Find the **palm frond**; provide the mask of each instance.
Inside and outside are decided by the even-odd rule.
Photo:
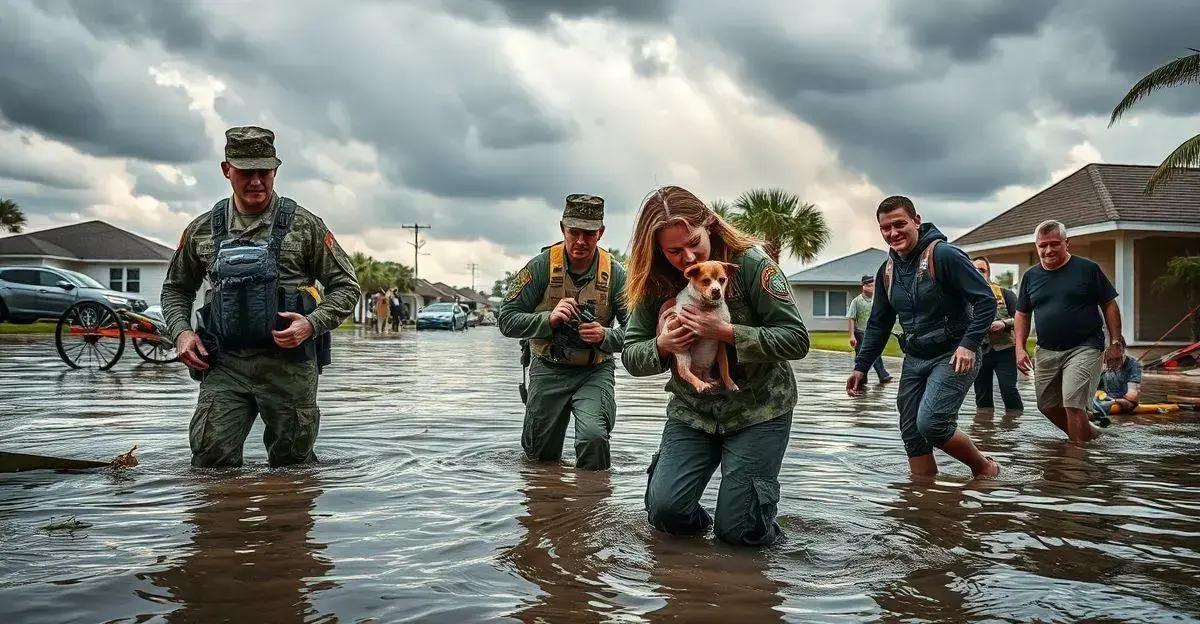
[[[1124,114],[1130,110],[1135,104],[1155,91],[1166,88],[1187,84],[1195,84],[1200,83],[1200,51],[1193,50],[1193,54],[1178,58],[1152,71],[1134,85],[1112,112],[1109,123],[1110,127]]]
[[[1151,176],[1147,183],[1145,190],[1147,194],[1153,193],[1155,189],[1170,179],[1181,169],[1200,166],[1200,134],[1188,139],[1167,156]]]

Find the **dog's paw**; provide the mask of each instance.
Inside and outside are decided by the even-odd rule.
[[[702,381],[699,385],[695,386],[695,388],[699,394],[704,395],[716,394],[718,392],[718,388],[716,384]]]
[[[725,386],[726,392],[731,393],[735,393],[740,392],[740,387],[735,383],[731,382]]]

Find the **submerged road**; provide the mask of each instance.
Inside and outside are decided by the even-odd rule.
[[[781,476],[780,520],[790,539],[763,552],[734,550],[706,538],[674,539],[650,531],[643,510],[644,473],[663,426],[665,378],[631,379],[618,367],[618,414],[611,474],[578,473],[568,465],[529,464],[521,455],[518,348],[489,327],[461,333],[411,332],[383,337],[339,330],[334,364],[321,379],[322,424],[316,466],[267,470],[259,422],[247,443],[245,469],[215,473],[191,470],[186,430],[198,389],[180,365],[145,365],[131,352],[110,372],[68,371],[47,336],[0,336],[0,450],[108,460],[137,443],[140,466],[124,472],[0,474],[0,622],[315,622],[656,621],[723,622],[910,620],[946,621],[1193,621],[1200,618],[1200,481],[1196,479],[1200,418],[1192,412],[1117,420],[1101,439],[1083,447],[1070,444],[1037,412],[976,414],[970,396],[958,422],[1004,469],[998,482],[971,482],[965,469],[944,460],[945,473],[929,484],[910,481],[893,408],[896,388],[872,386],[866,397],[852,401],[842,391],[850,356],[818,352],[795,364],[801,398]],[[41,528],[72,515],[91,526],[71,532]],[[712,509],[716,478],[703,500]],[[1032,386],[1020,388],[1032,407]]]

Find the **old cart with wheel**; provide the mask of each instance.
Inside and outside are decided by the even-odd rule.
[[[124,351],[126,338],[130,339],[135,350],[144,361],[155,363],[169,363],[179,359],[171,342],[164,321],[149,314],[140,314],[124,308],[118,309],[97,301],[81,301],[68,308],[58,319],[55,335],[55,345],[62,360],[73,368],[108,370],[119,360]]]

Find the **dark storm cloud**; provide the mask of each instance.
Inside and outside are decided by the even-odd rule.
[[[675,0],[490,0],[490,4],[496,6],[513,22],[529,25],[540,25],[555,16],[571,19],[590,17],[606,18],[637,22],[661,22],[668,18],[675,4]],[[468,2],[451,2],[448,6],[457,6],[466,9],[465,4],[479,4],[468,0]],[[472,9],[477,14],[478,9]]]
[[[1050,0],[957,0],[953,2],[931,2],[919,0],[905,0],[892,4],[892,13],[899,25],[908,31],[912,44],[919,48],[939,48],[947,50],[956,59],[968,61],[979,60],[991,50],[993,41],[998,37],[1034,34],[1058,3]]]
[[[123,0],[116,2],[99,2],[92,0],[67,0],[63,9],[74,14],[81,25],[98,38],[110,38],[121,39],[134,46],[145,38],[158,40],[167,51],[176,52],[212,51],[236,57],[244,57],[248,47],[244,40],[219,31],[200,10],[197,3],[184,0]]]
[[[208,151],[200,117],[188,110],[189,100],[181,90],[156,85],[144,64],[129,49],[104,50],[74,22],[51,17],[24,3],[9,4],[0,26],[0,114],[12,124],[33,130],[97,155],[126,156],[168,162],[187,162]]]

